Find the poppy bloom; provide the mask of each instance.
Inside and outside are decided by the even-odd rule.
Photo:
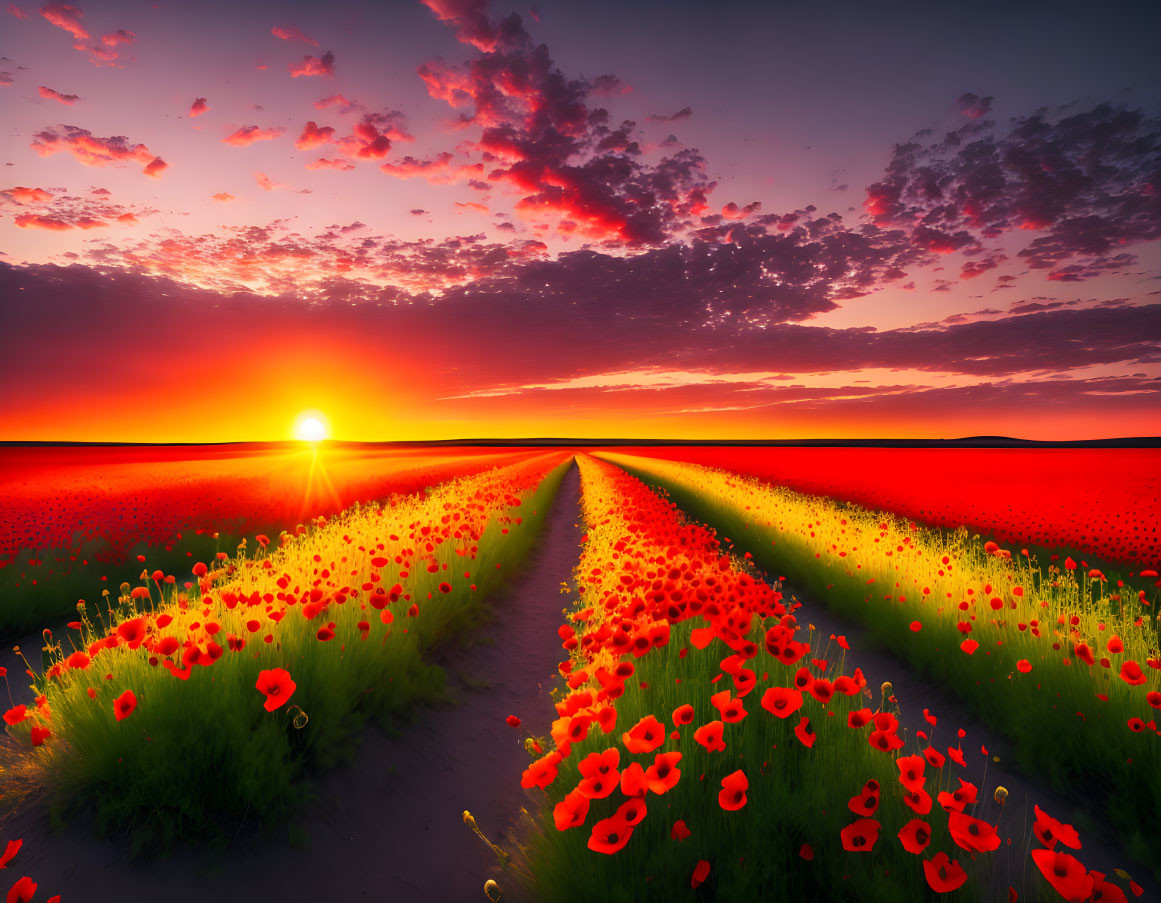
[[[644,796],[648,788],[644,770],[640,763],[632,762],[621,772],[620,786],[623,795],[630,797]]]
[[[723,740],[724,724],[721,720],[714,720],[700,727],[694,733],[694,739],[708,751],[718,751],[726,749],[726,745]]]
[[[591,850],[609,855],[614,854],[623,848],[630,838],[634,829],[616,817],[599,820],[593,827],[587,846]]]
[[[640,823],[647,814],[644,798],[631,798],[620,805],[614,814],[613,818],[618,819],[628,826],[633,827]]]
[[[728,689],[715,694],[711,698],[711,702],[719,711],[724,722],[731,723],[739,722],[746,717],[747,713],[740,699],[732,698]]]
[[[522,774],[521,786],[526,789],[534,787],[544,788],[556,778],[558,771],[558,766],[563,757],[559,751],[554,750],[534,761]]]
[[[817,737],[810,723],[809,717],[803,716],[798,724],[795,728],[795,734],[801,743],[808,748],[812,747]]]
[[[910,853],[918,855],[929,845],[931,838],[929,825],[921,819],[915,818],[910,821],[898,832],[898,836],[905,850]]]
[[[847,851],[858,852],[870,852],[876,844],[881,825],[877,820],[869,818],[859,818],[854,822],[844,827],[840,833],[843,849]]]
[[[578,786],[577,790],[590,799],[604,799],[619,785],[620,774],[617,769],[620,754],[618,749],[610,748],[602,753],[593,752],[580,762],[578,767],[583,779]]]
[[[924,860],[923,866],[926,879],[931,889],[937,893],[948,893],[958,889],[965,883],[967,878],[966,873],[957,860],[951,861],[946,853],[939,851],[932,860]]]
[[[8,893],[6,899],[6,903],[29,903],[35,895],[38,885],[25,875],[15,883]]]
[[[50,729],[39,725],[33,725],[30,730],[30,739],[34,747],[38,747],[42,745],[45,740],[51,735]]]
[[[860,710],[854,710],[848,713],[848,727],[855,729],[859,729],[863,727],[871,721],[872,713],[868,707]]]
[[[28,716],[26,706],[22,704],[13,707],[6,711],[3,717],[4,722],[11,726],[18,724],[25,720]]]
[[[1033,829],[1038,840],[1048,849],[1052,849],[1058,841],[1064,845],[1073,849],[1081,850],[1081,844],[1078,833],[1073,826],[1061,822],[1050,816],[1035,804],[1034,809],[1035,819]]]
[[[902,785],[909,790],[918,790],[922,788],[925,782],[925,772],[926,760],[921,755],[911,755],[895,760],[900,772],[899,780]]]
[[[126,690],[114,701],[114,712],[116,720],[120,721],[127,717],[134,711],[137,701],[134,693],[130,690]]]
[[[802,693],[795,689],[780,687],[771,687],[766,690],[760,702],[761,706],[775,716],[785,719],[802,707],[803,701]]]
[[[710,863],[705,860],[699,860],[694,869],[690,882],[691,888],[696,889],[707,879],[711,869]]]
[[[671,838],[680,842],[692,835],[684,820],[677,820],[674,824],[670,834]]]
[[[799,853],[800,858],[806,861],[812,861],[814,857],[814,851],[812,846],[808,843],[804,843],[801,847]]]
[[[672,719],[675,726],[679,726],[691,724],[694,718],[694,710],[691,704],[685,704],[675,709],[672,714]]]
[[[587,816],[591,800],[577,789],[570,792],[554,807],[553,814],[554,823],[558,831],[563,831],[583,824]]]
[[[939,803],[945,810],[963,812],[965,806],[975,803],[977,796],[977,787],[959,777],[960,788],[953,792],[940,792],[937,798]]]
[[[1135,686],[1145,683],[1147,679],[1138,663],[1132,660],[1126,660],[1122,665],[1120,671],[1120,678],[1130,685]]]
[[[724,777],[721,782],[722,789],[719,793],[719,804],[725,811],[736,811],[746,805],[747,801],[746,791],[749,785],[748,780],[743,771],[740,769]]]
[[[260,671],[255,687],[267,698],[264,704],[265,711],[273,711],[286,703],[294,692],[297,686],[287,671],[281,668]]]
[[[932,797],[924,789],[920,788],[917,790],[912,790],[904,793],[904,801],[910,809],[918,815],[927,815],[931,811],[933,803]]]
[[[978,642],[969,638],[961,642],[960,647],[962,651],[969,655],[973,654],[979,646]]]
[[[869,816],[877,810],[880,800],[880,785],[876,780],[872,779],[867,781],[860,793],[850,798],[848,808],[857,815]]]
[[[1084,901],[1089,899],[1092,893],[1093,879],[1079,860],[1068,854],[1047,849],[1036,849],[1031,851],[1031,855],[1036,865],[1044,876],[1058,893],[1068,901]]]
[[[645,770],[644,774],[647,788],[652,792],[659,795],[664,793],[673,788],[680,778],[681,772],[676,766],[682,757],[682,752],[674,751],[656,755],[654,764]]]
[[[520,718],[514,715],[509,715],[505,720],[508,725],[514,728],[519,728],[522,722]]]
[[[995,826],[961,812],[951,811],[948,815],[948,827],[953,840],[962,849],[974,852],[991,852],[998,848],[1000,841]]]
[[[22,839],[8,841],[4,852],[0,857],[0,869],[6,868],[8,862],[12,860],[19,851],[24,843]]]
[[[622,735],[622,740],[625,746],[631,753],[636,754],[652,752],[664,742],[666,732],[663,725],[652,715],[646,715],[632,729]]]
[[[121,623],[117,626],[116,635],[128,643],[130,649],[135,650],[140,646],[146,636],[146,616],[140,616]]]

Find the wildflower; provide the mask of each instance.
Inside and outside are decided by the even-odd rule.
[[[280,668],[261,671],[255,686],[266,698],[264,707],[268,712],[273,711],[286,703],[297,687],[287,670]]]

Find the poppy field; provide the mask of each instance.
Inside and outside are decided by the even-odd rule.
[[[557,649],[557,672],[478,675],[540,687],[538,702],[497,720],[496,735],[468,737],[456,776],[429,779],[431,805],[456,808],[477,756],[511,761],[511,782],[496,792],[520,808],[507,822],[494,811],[463,812],[463,833],[445,839],[492,858],[476,877],[488,900],[566,901],[818,899],[823,900],[1146,900],[1157,885],[1161,803],[1159,577],[1146,561],[1082,558],[984,539],[962,524],[930,523],[754,477],[752,468],[724,469],[676,459],[683,450],[524,448],[511,451],[411,455],[421,466],[384,473],[382,487],[410,487],[405,480],[439,476],[426,490],[376,495],[270,534],[246,532],[245,505],[232,508],[230,549],[187,548],[163,531],[207,517],[211,535],[214,512],[151,516],[147,550],[137,554],[135,530],[95,532],[139,574],[116,585],[94,579],[89,595],[52,626],[3,676],[9,696],[0,755],[0,804],[7,815],[37,812],[66,831],[92,830],[125,849],[124,881],[96,899],[115,899],[148,863],[182,848],[225,850],[225,882],[244,874],[244,860],[227,852],[241,828],[277,846],[278,826],[308,805],[322,775],[349,767],[370,724],[405,732],[448,703],[445,668],[476,641],[494,606],[510,605],[551,518],[584,531],[559,600],[536,587],[536,608],[562,608],[557,629],[531,638],[540,649]],[[70,886],[51,873],[53,836],[35,831],[3,839],[9,900],[39,900]],[[932,698],[900,698],[890,681],[859,665],[862,649],[842,631],[816,627],[830,617],[919,676]],[[408,863],[432,885],[415,899],[442,899],[430,863]],[[290,510],[268,507],[256,515],[278,523]],[[1000,773],[993,738],[1012,750]],[[575,468],[580,489],[561,490]]]
[[[332,444],[323,449],[283,443],[241,443],[221,446],[154,446],[0,447],[0,497],[4,498],[4,516],[0,521],[0,588],[9,600],[0,612],[0,638],[9,639],[41,626],[41,620],[65,614],[99,582],[105,588],[136,577],[134,556],[146,554],[153,568],[182,574],[195,559],[232,551],[243,536],[292,530],[312,517],[335,515],[353,502],[417,492],[455,476],[468,474],[524,457],[525,451],[484,448],[365,448]]]

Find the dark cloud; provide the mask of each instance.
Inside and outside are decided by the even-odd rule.
[[[1016,254],[1030,270],[1048,270],[1048,279],[1077,281],[1131,265],[1135,259],[1125,247],[1161,238],[1161,123],[1139,112],[1103,103],[1082,113],[1041,110],[1031,116],[1013,119],[1005,131],[988,122],[969,122],[938,139],[930,135],[897,146],[884,179],[868,187],[866,209],[876,224],[906,228],[918,244],[939,252],[982,249],[983,243],[1004,236],[1035,235]]]
[[[693,112],[691,107],[687,106],[676,112],[668,115],[658,114],[653,114],[648,117],[650,121],[661,122],[672,122],[690,118]]]

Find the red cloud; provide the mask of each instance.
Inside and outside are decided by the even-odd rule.
[[[385,173],[403,179],[419,176],[430,178],[434,175],[446,172],[452,160],[452,153],[444,152],[431,159],[421,160],[408,156],[397,162],[381,164],[380,169]]]
[[[220,192],[213,195],[212,198],[217,201],[225,203],[237,199],[233,195],[226,192]]]
[[[189,116],[193,117],[197,117],[211,110],[206,98],[202,97],[199,97],[191,104]]]
[[[101,40],[103,45],[107,47],[114,47],[120,44],[126,44],[133,43],[136,38],[135,34],[124,29],[120,29],[115,32],[103,36]]]
[[[157,176],[167,165],[161,158],[155,155],[143,144],[131,145],[123,135],[100,139],[87,130],[67,125],[62,127],[64,131],[63,135],[50,128],[37,133],[31,146],[40,156],[49,156],[61,151],[71,152],[78,161],[87,166],[102,167],[114,162],[131,161],[143,164],[145,174]]]
[[[288,67],[291,77],[316,76],[333,77],[335,57],[333,52],[329,51],[321,57],[305,56],[300,64],[290,63]]]
[[[286,41],[296,41],[308,44],[314,46],[318,46],[318,42],[305,34],[299,29],[293,26],[276,26],[271,29],[271,34]]]
[[[0,195],[18,204],[31,203],[35,203],[50,200],[55,196],[44,190],[39,188],[29,188],[21,186],[17,186],[6,190],[0,191]]]
[[[299,137],[295,143],[296,148],[303,150],[308,150],[318,147],[334,140],[335,128],[327,126],[320,127],[313,121],[308,121]]]
[[[80,23],[83,11],[78,8],[65,3],[51,2],[41,8],[41,15],[52,24],[67,31],[79,41],[87,40],[90,36]]]
[[[760,210],[761,206],[761,202],[754,202],[743,207],[739,207],[736,203],[730,202],[723,207],[721,214],[725,219],[742,219]]]
[[[68,231],[73,229],[74,225],[56,217],[33,214],[23,214],[15,217],[15,224],[21,228],[29,229],[36,228],[51,231]]]
[[[56,100],[65,105],[72,105],[80,99],[79,95],[64,94],[48,87],[41,85],[38,89],[39,95],[43,98]]]
[[[986,115],[991,110],[992,97],[982,97],[970,92],[964,94],[957,99],[956,104],[958,110],[970,119],[978,119]]]
[[[362,109],[362,105],[355,101],[348,99],[341,93],[332,95],[314,102],[314,106],[318,109],[325,109],[330,106],[339,106],[342,113],[350,113]]]
[[[321,158],[313,162],[306,164],[306,168],[313,170],[333,169],[339,171],[350,171],[356,168],[354,164],[347,160],[337,158],[331,159],[325,158]]]
[[[233,146],[244,147],[258,141],[277,139],[286,129],[279,127],[268,129],[263,129],[256,125],[242,126],[222,141]]]
[[[432,10],[441,21],[455,25],[457,30],[457,39],[464,43],[469,44],[486,53],[494,52],[500,39],[499,29],[493,25],[487,14],[488,0],[421,0],[424,4]]]
[[[28,17],[28,13],[23,9],[14,3],[10,3],[6,8],[9,13],[19,19],[24,19]]]
[[[455,206],[464,211],[472,211],[484,214],[488,214],[490,212],[488,207],[482,204],[474,202],[455,202]]]

